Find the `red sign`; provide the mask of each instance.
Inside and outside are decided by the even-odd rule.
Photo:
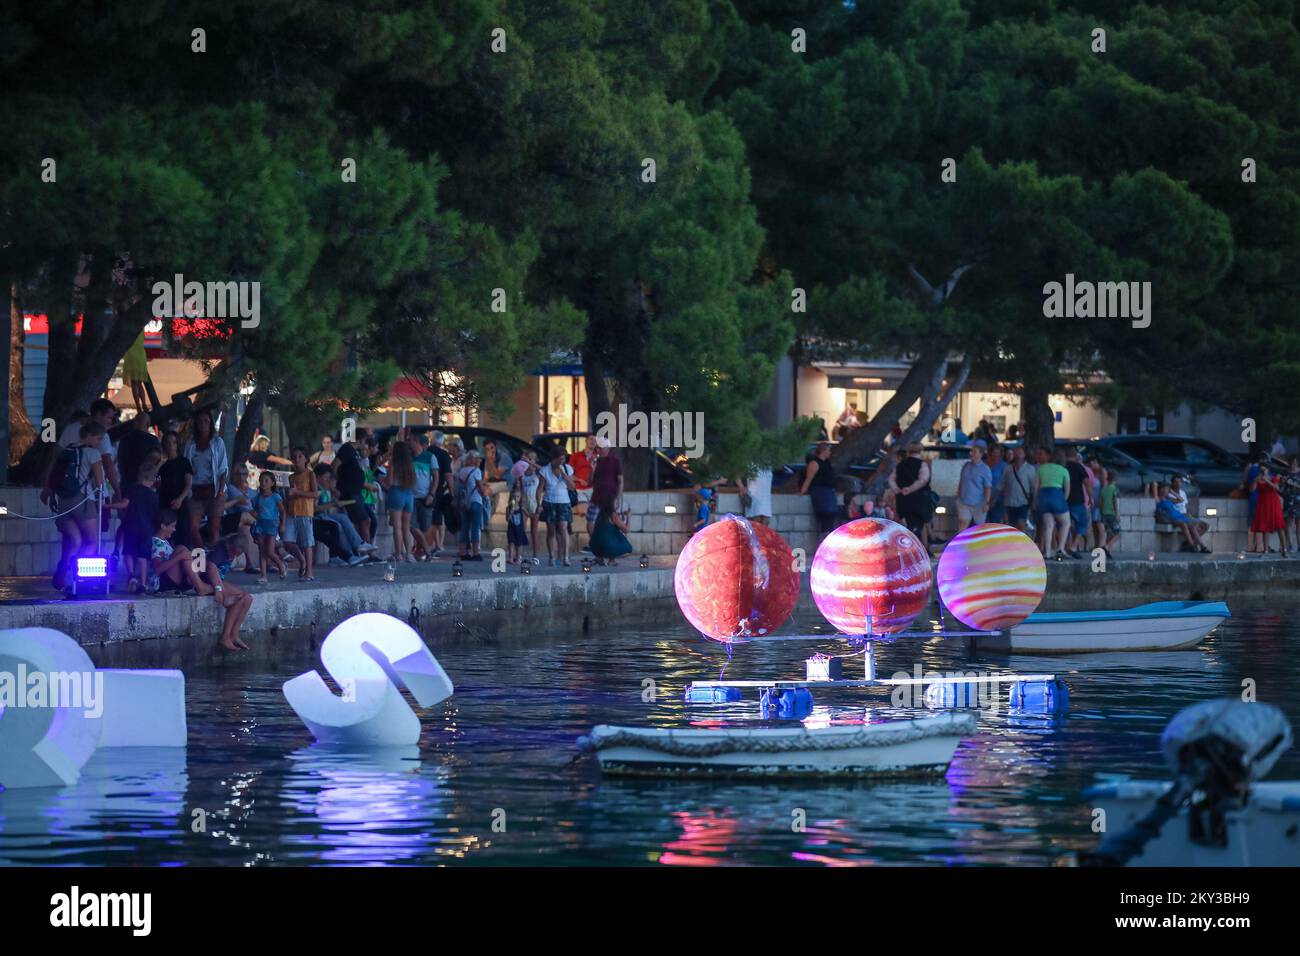
[[[229,338],[230,330],[222,321],[204,318],[178,317],[170,319],[173,337],[178,338],[193,336],[200,338]],[[162,333],[163,319],[152,319],[144,326],[144,336],[146,349],[162,352],[166,349]],[[24,313],[23,318],[24,333],[28,335],[49,335],[49,322],[47,314],[36,314]],[[77,315],[75,332],[79,336],[82,328],[83,316]]]

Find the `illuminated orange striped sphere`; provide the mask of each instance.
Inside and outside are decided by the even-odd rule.
[[[842,525],[824,539],[815,555],[811,571],[811,587],[817,607],[831,623],[844,633],[859,635],[866,633],[868,614],[873,634],[886,635],[905,630],[928,603],[932,578],[930,557],[919,539],[901,524],[882,518],[867,517]]]
[[[1017,529],[1003,524],[986,523],[967,528],[952,539],[945,548],[938,563],[937,582],[940,595],[949,610],[967,626],[980,630],[1001,630],[1019,624],[1037,609],[1045,593],[1046,571],[1044,559],[1032,540]]]

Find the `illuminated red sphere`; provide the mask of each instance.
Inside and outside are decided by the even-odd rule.
[[[867,517],[842,525],[825,538],[815,554],[811,571],[811,586],[816,605],[827,619],[843,633],[861,635],[867,632],[867,616],[871,615],[871,629],[873,634],[890,634],[905,630],[929,602],[932,574],[930,556],[918,538],[902,525],[883,518]]]
[[[676,564],[674,585],[676,597],[683,614],[698,631],[715,640],[723,641],[762,636],[781,626],[793,612],[799,596],[799,573],[795,570],[793,553],[783,538],[766,526],[730,515],[692,535]]]

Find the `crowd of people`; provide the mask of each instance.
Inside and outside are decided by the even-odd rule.
[[[344,443],[326,435],[317,451],[295,447],[287,458],[272,454],[267,436],[255,437],[244,464],[232,467],[210,411],[200,408],[187,421],[152,422],[148,411],[139,411],[117,444],[107,436],[120,415],[113,403],[101,398],[64,428],[41,498],[54,510],[63,545],[52,583],[63,591],[76,571],[75,558],[103,553],[111,540],[110,568],[126,570],[126,592],[139,595],[178,592],[213,596],[227,611],[220,644],[232,650],[245,647],[238,634],[253,597],[230,580],[240,570],[266,585],[272,572],[284,580],[294,564],[299,582],[315,581],[316,543],[324,544],[331,566],[354,567],[375,562],[427,562],[444,556],[479,562],[498,492],[505,491],[507,562],[540,564],[541,525],[545,525],[545,553],[553,568],[573,565],[575,512],[586,519],[590,553],[597,563],[611,565],[630,551],[622,465],[607,442],[593,437],[572,455],[556,447],[545,462],[531,448],[517,461],[493,440],[468,449],[458,436],[404,429],[384,440],[362,427]],[[375,540],[384,520],[392,531],[391,553],[382,558]],[[106,538],[114,511],[121,517],[115,536]]]
[[[557,446],[542,456],[530,448],[517,460],[490,438],[479,450],[444,432],[403,429],[384,439],[363,428],[340,443],[325,435],[318,449],[293,448],[288,459],[272,454],[267,436],[255,437],[245,463],[232,468],[210,411],[200,408],[185,422],[152,423],[148,412],[139,412],[116,445],[108,438],[119,411],[103,398],[65,427],[42,496],[54,509],[63,544],[52,584],[63,589],[77,557],[97,553],[111,513],[121,514],[109,563],[125,567],[130,594],[188,591],[214,597],[226,611],[221,643],[230,650],[244,647],[238,633],[253,597],[228,579],[238,569],[266,584],[272,572],[284,580],[292,563],[301,582],[314,582],[316,543],[324,544],[331,566],[354,567],[379,561],[428,562],[444,556],[480,562],[497,496],[504,491],[506,560],[510,565],[539,564],[545,524],[545,553],[551,567],[572,566],[574,517],[585,517],[591,555],[605,565],[631,552],[622,465],[606,441],[594,435],[572,454]],[[1121,536],[1117,475],[1074,447],[1028,449],[1018,442],[1004,447],[983,421],[972,438],[955,485],[957,530],[988,521],[1010,524],[1034,536],[1047,560],[1083,559],[1098,547],[1110,555]],[[848,520],[876,514],[902,522],[930,548],[938,499],[922,444],[893,442],[881,467],[881,492],[869,495],[859,477],[837,475],[829,443],[819,443],[809,456],[797,489],[810,499],[821,537]],[[1249,498],[1251,554],[1290,553],[1300,547],[1300,463],[1261,453],[1246,469],[1236,496]],[[1184,549],[1210,554],[1206,522],[1191,514],[1184,480],[1178,476],[1149,488],[1157,521],[1181,533]],[[771,523],[773,471],[757,467],[734,481],[746,518]],[[694,530],[715,519],[720,482],[694,488]],[[393,530],[391,552],[383,559],[375,541],[383,521]],[[837,429],[853,428],[849,409]]]
[[[1258,454],[1246,468],[1240,485],[1234,494],[1248,499],[1248,552],[1263,555],[1278,553],[1284,556],[1300,552],[1300,457],[1293,455],[1286,458],[1284,467],[1277,465],[1282,450],[1275,446],[1272,452]],[[1277,540],[1278,548],[1272,548],[1272,539]]]
[[[1118,504],[1121,492],[1115,471],[1106,469],[1096,455],[1083,456],[1075,446],[1026,448],[1023,443],[1001,444],[984,421],[973,437],[962,434],[957,441],[970,447],[958,474],[955,501],[957,531],[986,522],[1007,523],[1035,537],[1046,560],[1083,560],[1099,548],[1111,558],[1122,534]],[[917,441],[905,447],[895,443],[880,466],[887,479],[880,494],[868,495],[859,477],[837,475],[829,444],[820,442],[808,456],[797,493],[808,496],[822,537],[847,520],[878,514],[906,525],[929,549],[939,497],[931,486],[931,465]],[[1237,496],[1250,498],[1249,553],[1291,553],[1300,547],[1300,463],[1293,455],[1281,469],[1272,453],[1261,453],[1246,470]],[[1168,525],[1182,537],[1182,550],[1209,554],[1208,523],[1191,513],[1184,477],[1175,474],[1167,482],[1150,484],[1142,493],[1151,500],[1156,525]],[[737,483],[745,505],[747,487],[744,481]],[[1020,435],[1024,426],[1011,426]]]
[[[540,564],[540,525],[545,525],[546,557],[552,567],[571,566],[574,512],[584,513],[596,561],[609,564],[632,549],[625,539],[627,513],[617,508],[623,492],[622,465],[607,443],[591,437],[586,448],[569,456],[557,448],[542,462],[535,450],[525,449],[518,462],[493,439],[486,439],[481,450],[439,430],[400,429],[392,438],[378,438],[363,427],[351,440],[337,445],[329,435],[313,455],[295,448],[285,490],[272,484],[260,504],[258,537],[275,566],[272,546],[277,535],[295,558],[301,549],[300,576],[312,580],[311,550],[318,539],[330,550],[331,564],[356,565],[372,561],[425,562],[449,556],[461,561],[481,561],[498,493],[505,492],[506,558],[509,565]],[[392,550],[385,560],[376,557],[374,542],[383,519],[392,530]]]
[[[76,413],[57,439],[58,449],[40,496],[53,510],[63,546],[51,583],[62,591],[77,572],[76,558],[98,554],[112,512],[122,515],[113,540],[110,565],[126,567],[129,593],[188,591],[213,598],[224,611],[220,645],[230,650],[246,649],[239,632],[252,604],[252,596],[226,577],[249,534],[236,515],[228,516],[225,489],[229,470],[222,442],[214,436],[212,416],[205,410],[197,411],[187,424],[185,440],[172,422],[158,436],[147,414],[137,413],[132,426],[115,446],[107,433],[116,423],[118,409],[106,399],[98,399],[87,412]]]

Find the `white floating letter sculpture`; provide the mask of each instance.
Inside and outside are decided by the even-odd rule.
[[[368,747],[409,746],[418,743],[421,723],[399,692],[397,685],[404,684],[421,707],[429,707],[452,696],[453,684],[417,632],[400,619],[381,613],[362,613],[344,621],[327,634],[320,651],[323,666],[344,691],[341,696],[334,693],[317,671],[306,672],[286,682],[282,689],[289,704],[321,743]]]
[[[183,747],[187,741],[183,673],[171,670],[97,670],[82,646],[62,632],[47,628],[0,630],[0,785],[7,789],[68,785],[78,782],[81,769],[97,748],[158,746]]]
[[[79,644],[60,632],[46,627],[0,631],[0,782],[6,789],[68,785],[78,781],[81,769],[99,744],[103,724],[93,712],[96,705],[95,667]],[[79,699],[73,708],[70,694],[75,681]],[[85,690],[93,700],[86,707]]]
[[[100,748],[121,747],[185,747],[187,740],[184,675],[178,670],[102,669],[98,673],[103,675],[105,701],[112,705],[105,708]]]

